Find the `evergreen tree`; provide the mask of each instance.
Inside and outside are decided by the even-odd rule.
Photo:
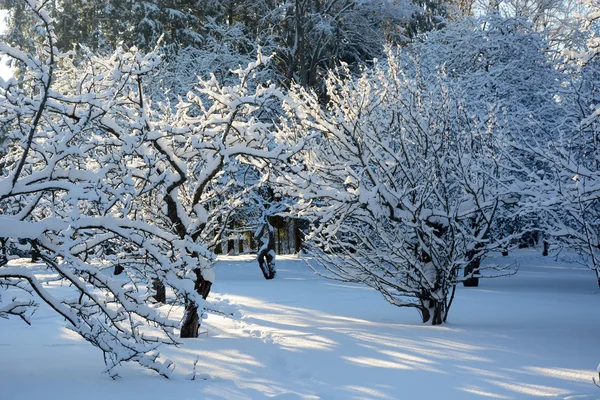
[[[176,0],[161,1],[155,0],[147,1],[125,0],[71,0],[52,3],[48,10],[54,21],[57,47],[62,50],[70,50],[81,45],[88,47],[94,51],[110,52],[121,44],[127,47],[134,46],[143,51],[148,51],[155,47],[161,35],[165,44],[181,47],[199,44],[202,39],[200,32],[202,28],[196,1]],[[9,0],[3,7],[11,12],[8,22],[9,34],[13,43],[21,45],[31,39],[32,33],[22,27],[26,25],[23,12],[24,6],[22,1]]]

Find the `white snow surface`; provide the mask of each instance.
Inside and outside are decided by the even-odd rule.
[[[162,353],[177,364],[181,379],[168,380],[134,365],[125,365],[119,372],[122,379],[113,380],[105,373],[101,353],[65,328],[65,323],[47,307],[40,309],[32,318],[33,326],[28,326],[18,319],[0,320],[0,400],[32,399],[228,399],[540,399],[600,399],[600,390],[592,382],[600,357],[600,317],[598,303],[600,299],[594,272],[552,257],[543,257],[536,250],[520,250],[496,261],[518,260],[520,269],[516,276],[481,281],[478,288],[459,287],[446,326],[421,325],[417,311],[391,306],[374,290],[357,285],[327,280],[315,275],[300,258],[292,256],[278,256],[277,279],[268,281],[263,278],[254,256],[220,257],[215,269],[218,277],[210,297],[214,300],[228,301],[242,318],[238,320],[210,314],[202,323],[203,334],[197,339],[186,339],[179,348],[163,348]],[[196,380],[183,379],[192,370],[196,359]]]

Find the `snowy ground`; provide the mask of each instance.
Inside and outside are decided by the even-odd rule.
[[[398,309],[386,303],[378,293],[363,287],[326,280],[314,275],[301,260],[293,257],[278,257],[278,275],[274,281],[265,281],[252,257],[225,257],[220,260],[212,297],[227,300],[238,308],[241,319],[234,320],[212,315],[203,322],[204,333],[200,339],[186,341],[182,347],[165,350],[183,374],[191,371],[193,361],[198,359],[197,372],[207,379],[185,380],[167,380],[134,366],[128,366],[119,371],[123,379],[113,381],[104,373],[101,353],[66,330],[63,322],[46,308],[37,312],[32,328],[17,320],[0,320],[0,400],[35,399],[178,399],[459,399],[514,398],[591,399],[600,398],[600,391],[591,381],[600,358],[600,319],[598,303],[600,299],[593,272],[528,250],[514,253],[521,266],[517,276],[482,281],[479,288],[459,288],[447,325],[436,327],[420,324],[417,312],[410,309]]]

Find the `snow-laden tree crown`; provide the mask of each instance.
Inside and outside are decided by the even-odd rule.
[[[228,305],[210,301],[216,253],[232,235],[252,232],[260,268],[270,284],[276,285],[275,243],[284,228],[303,243],[301,256],[319,273],[333,279],[360,283],[378,291],[392,305],[417,309],[425,323],[445,323],[457,289],[478,285],[481,278],[515,274],[518,266],[480,262],[491,252],[505,253],[518,246],[566,247],[579,253],[575,260],[600,273],[599,29],[600,3],[588,0],[568,9],[554,2],[494,2],[476,18],[471,2],[329,1],[109,1],[40,2],[32,0],[7,0],[9,30],[0,39],[0,53],[9,59],[16,75],[0,84],[0,318],[16,317],[35,324],[34,312],[42,301],[64,318],[68,327],[102,351],[112,377],[122,362],[132,361],[170,377],[175,366],[159,354],[161,344],[180,344],[199,335],[202,316],[208,311],[231,315]]]

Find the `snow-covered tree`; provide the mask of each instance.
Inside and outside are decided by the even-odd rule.
[[[399,59],[390,53],[387,63],[366,71],[357,79],[342,78],[350,73],[346,69],[329,75],[327,81],[328,103],[323,108],[315,95],[297,87],[292,90],[287,101],[289,121],[283,125],[281,135],[292,141],[306,137],[308,144],[295,164],[281,171],[276,180],[291,195],[298,197],[297,211],[300,216],[312,220],[308,251],[320,264],[319,272],[330,278],[363,283],[380,291],[386,300],[397,306],[418,308],[424,322],[439,324],[445,321],[457,283],[481,274],[479,268],[468,268],[498,243],[492,243],[489,235],[500,203],[509,197],[512,178],[505,174],[501,145],[494,129],[494,120],[484,111],[479,114],[467,114],[459,91],[449,91],[443,75],[432,81],[419,75],[407,76],[401,71]]]
[[[174,266],[175,256],[194,243],[176,242],[176,236],[149,223],[141,214],[136,217],[131,200],[144,191],[128,164],[135,151],[124,136],[105,134],[108,128],[118,126],[110,115],[122,100],[130,79],[151,69],[156,60],[153,55],[144,57],[123,53],[114,56],[111,65],[104,67],[109,76],[71,75],[74,70],[68,58],[57,51],[50,17],[39,3],[32,0],[26,2],[36,22],[35,30],[46,32],[46,40],[40,43],[36,53],[26,53],[0,42],[0,51],[23,65],[21,84],[13,79],[2,83],[0,94],[1,123],[3,135],[0,185],[1,233],[5,243],[25,238],[37,251],[45,265],[38,270],[8,262],[0,268],[0,316],[17,315],[29,323],[38,301],[42,300],[62,316],[73,330],[102,351],[109,371],[124,361],[132,361],[153,369],[166,377],[171,373],[170,364],[160,361],[156,348],[161,343],[175,343],[175,330],[180,323],[169,319],[148,301],[148,280],[158,278],[166,282],[183,298],[197,302],[203,301],[193,288],[193,281],[184,274],[186,261]],[[107,242],[114,242],[117,250],[128,249],[128,256],[120,260],[136,273],[127,274],[129,279],[115,279],[111,272],[120,257],[107,257],[104,261],[95,255]],[[68,284],[72,289],[61,298],[50,289],[57,282]]]
[[[585,8],[585,12],[581,19],[583,22],[583,26],[582,30],[585,34],[586,41],[584,50],[580,52],[566,50],[565,52],[566,56],[576,61],[581,65],[587,65],[600,54],[600,28],[599,24],[600,18],[600,2],[597,0],[581,0],[580,2]]]
[[[273,86],[253,88],[250,82],[254,73],[265,60],[259,53],[259,59],[246,68],[237,71],[239,83],[235,86],[223,86],[213,77],[206,81],[200,80],[195,89],[176,104],[146,104],[141,101],[129,103],[126,111],[132,127],[139,136],[139,142],[149,146],[140,168],[148,167],[147,175],[156,174],[164,178],[164,185],[148,193],[144,203],[154,223],[178,236],[182,240],[189,239],[204,246],[204,251],[190,249],[190,255],[200,261],[194,270],[197,290],[203,297],[207,296],[214,278],[210,268],[206,268],[202,261],[213,262],[212,250],[218,244],[231,221],[230,217],[242,199],[252,188],[252,183],[238,184],[238,170],[246,163],[259,170],[265,166],[266,160],[286,157],[283,147],[274,147],[267,134],[268,124],[260,121],[260,117],[280,95]],[[197,337],[199,324],[197,304],[190,302],[187,308],[186,316],[181,333],[182,337]],[[137,91],[143,94],[144,86],[141,79],[137,83]],[[154,161],[149,163],[148,154],[154,154]],[[147,207],[158,203],[160,207]]]
[[[263,34],[259,36],[260,42],[265,44],[270,43],[275,49],[277,65],[285,85],[289,85],[292,81],[308,87],[319,87],[327,69],[332,68],[342,61],[354,66],[382,54],[386,41],[398,42],[400,38],[401,25],[415,9],[409,2],[385,0],[370,1],[354,0],[286,0],[266,9],[259,19]]]
[[[498,13],[506,18],[517,18],[527,20],[537,32],[543,33],[547,37],[550,44],[554,49],[563,49],[581,44],[581,35],[579,31],[581,24],[577,16],[583,9],[581,2],[578,0],[504,0],[502,1],[492,0],[488,1],[480,2],[479,7],[487,10],[487,13]]]
[[[325,70],[343,61],[353,64],[359,64],[381,54],[385,43],[404,41],[403,24],[416,9],[408,0],[379,0],[375,1],[353,0],[211,0],[207,1],[173,0],[166,1],[148,0],[143,1],[125,0],[76,0],[49,2],[48,7],[55,20],[57,35],[57,47],[63,51],[84,46],[96,53],[106,53],[114,50],[118,45],[135,46],[145,52],[155,47],[159,40],[169,57],[167,61],[176,69],[180,60],[178,52],[196,53],[198,62],[192,76],[212,72],[226,72],[231,60],[251,56],[260,44],[266,54],[276,53],[274,67],[279,73],[279,80],[287,85],[293,80],[309,86],[317,87]],[[27,30],[19,0],[6,0],[0,7],[10,10],[8,25],[11,44],[23,44],[33,39],[33,34]]]
[[[134,46],[147,51],[155,47],[158,39],[162,36],[165,42],[178,47],[196,45],[202,42],[201,8],[197,7],[197,2],[188,0],[147,0],[143,1],[125,0],[70,0],[47,2],[46,9],[54,21],[54,27],[57,34],[56,46],[62,50],[69,50],[80,45],[102,52],[111,52],[120,44],[127,46]],[[22,0],[9,0],[0,4],[0,8],[9,9],[11,15],[8,26],[11,36],[18,40],[19,31],[27,36],[18,22],[23,9]]]
[[[210,21],[205,25],[210,31],[210,35],[205,35],[203,44],[199,47],[189,46],[180,50],[162,46],[161,50],[165,61],[159,66],[160,72],[153,76],[151,81],[147,81],[148,93],[155,101],[159,100],[164,101],[168,99],[176,103],[178,96],[185,96],[191,87],[197,83],[198,77],[207,80],[213,75],[223,85],[232,86],[240,83],[239,76],[235,71],[255,61],[259,52],[263,54],[271,54],[270,48],[260,48],[252,39],[248,37],[243,27],[238,24],[231,26]],[[256,70],[252,80],[246,83],[253,89],[258,85],[279,79],[271,63],[268,65],[262,66],[260,70]],[[271,116],[264,114],[265,119]]]
[[[496,12],[477,18],[466,18],[458,22],[450,24],[443,30],[431,32],[411,48],[415,57],[421,61],[421,73],[433,76],[442,70],[448,77],[447,84],[459,89],[464,93],[465,107],[468,113],[475,113],[479,110],[488,110],[495,115],[496,131],[521,139],[545,142],[560,137],[564,129],[568,113],[564,105],[557,102],[557,97],[564,89],[561,85],[565,78],[551,61],[549,45],[543,36],[534,30],[532,24],[523,18],[504,18]],[[515,196],[514,202],[502,205],[499,210],[499,221],[494,230],[494,234],[513,234],[529,231],[528,237],[538,237],[541,231],[540,220],[544,218],[541,211],[524,214],[519,212],[519,196]],[[530,157],[526,162],[527,168],[536,171],[548,168],[548,165]],[[523,159],[522,150],[512,149],[512,158]],[[527,181],[527,174],[523,173],[521,177]]]
[[[576,251],[580,254],[579,260],[595,271],[600,285],[600,232],[598,228],[600,219],[600,131],[600,90],[600,68],[597,29],[594,25],[600,18],[600,4],[596,2],[588,2],[589,12],[586,17],[588,39],[586,48],[582,52],[565,51],[572,62],[565,68],[571,80],[564,79],[569,85],[558,97],[561,107],[568,112],[561,125],[560,135],[547,142],[530,140],[516,141],[528,157],[548,166],[542,175],[537,168],[529,168],[527,175],[530,179],[529,184],[535,188],[530,190],[530,198],[527,205],[528,209],[542,209],[548,217],[543,221],[546,225],[546,230],[557,243]]]
[[[282,97],[272,86],[248,90],[248,80],[264,58],[239,71],[238,86],[221,86],[214,78],[201,82],[176,104],[155,103],[145,93],[145,80],[155,72],[160,60],[156,53],[143,54],[133,50],[118,49],[111,57],[83,59],[59,52],[55,45],[56,40],[51,19],[41,3],[26,1],[37,23],[36,30],[47,35],[33,52],[25,52],[0,42],[0,51],[21,64],[22,80],[3,82],[0,91],[0,129],[4,139],[1,144],[0,213],[3,246],[25,239],[39,253],[44,265],[38,271],[9,262],[0,267],[0,316],[17,315],[28,322],[39,298],[65,318],[73,330],[103,351],[109,370],[124,361],[133,361],[169,376],[171,369],[160,361],[156,349],[159,343],[174,343],[177,327],[182,337],[197,337],[199,314],[214,278],[212,247],[221,228],[223,212],[248,189],[232,192],[235,182],[230,179],[242,162],[262,168],[269,159],[287,158],[284,146],[273,147],[266,134],[268,126],[255,118],[273,97]],[[186,303],[184,324],[168,318],[164,309],[150,303],[152,297],[161,298],[152,289],[171,288],[175,304]],[[50,288],[58,281],[73,288],[65,297],[59,297]],[[114,270],[123,270],[124,274],[113,276]]]
[[[521,136],[549,135],[562,116],[556,115],[557,107],[553,107],[554,97],[560,89],[561,76],[550,59],[548,43],[544,36],[534,30],[532,24],[523,18],[504,18],[496,12],[476,18],[465,18],[457,22],[449,24],[442,30],[434,31],[424,36],[421,41],[413,46],[414,57],[420,61],[422,73],[434,75],[442,71],[450,78],[448,83],[464,89],[466,106],[473,110],[484,108],[498,114],[498,122],[504,123],[511,130],[518,129]]]

